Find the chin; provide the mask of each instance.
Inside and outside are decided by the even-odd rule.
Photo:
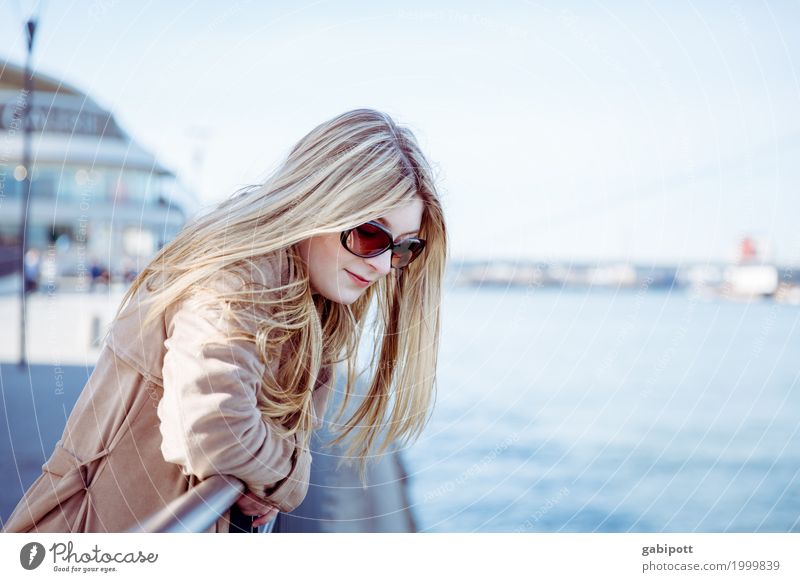
[[[332,300],[338,303],[345,305],[350,305],[356,301],[361,297],[361,293],[353,293],[351,294],[347,294],[338,296],[337,298]]]
[[[342,292],[339,290],[333,290],[331,293],[326,290],[319,293],[327,299],[333,302],[344,305],[349,305],[353,303],[361,297],[361,294],[357,292]]]
[[[343,298],[339,296],[331,296],[325,295],[326,298],[335,303],[343,305],[350,305],[355,302],[358,298],[357,297],[353,298]]]

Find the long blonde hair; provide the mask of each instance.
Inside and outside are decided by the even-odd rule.
[[[293,342],[287,359],[274,378],[265,374],[258,398],[259,409],[285,437],[303,429],[303,447],[308,447],[312,429],[312,389],[322,366],[347,361],[347,385],[339,413],[339,420],[355,387],[358,347],[370,306],[375,298],[377,316],[370,369],[374,372],[361,404],[340,429],[331,446],[352,435],[344,457],[360,461],[360,476],[364,482],[367,457],[383,453],[395,441],[406,443],[418,437],[427,423],[434,402],[440,323],[440,302],[448,245],[443,211],[430,166],[411,131],[383,112],[356,108],[317,126],[293,147],[287,157],[262,184],[238,191],[211,211],[186,225],[173,241],[164,246],[135,279],[122,300],[118,315],[143,284],[149,292],[150,307],[142,325],[146,326],[221,271],[234,272],[243,265],[252,265],[257,257],[279,252],[291,265],[287,284],[262,292],[217,293],[218,304],[242,306],[237,316],[251,319],[256,334],[240,328],[240,335],[255,342],[263,362],[269,362],[287,341]],[[337,233],[381,216],[418,196],[425,202],[419,237],[427,240],[423,254],[403,270],[394,271],[368,288],[353,304],[343,305],[311,293],[307,266],[293,247],[297,242],[320,234]]]

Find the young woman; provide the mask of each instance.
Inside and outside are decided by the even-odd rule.
[[[345,393],[336,426],[338,444],[349,435],[348,459],[359,463],[362,480],[367,456],[384,452],[391,443],[417,438],[427,421],[433,401],[439,335],[441,287],[448,247],[444,218],[431,169],[412,133],[381,112],[358,108],[319,125],[299,141],[264,184],[242,190],[184,228],[133,281],[112,324],[96,366],[70,416],[56,449],[5,525],[5,531],[127,531],[213,473],[242,479],[247,489],[235,505],[258,526],[299,505],[307,492],[311,458],[308,448],[312,430],[320,426],[334,381],[334,364],[347,362]],[[372,378],[367,395],[349,419],[341,418],[356,379],[358,346],[367,321],[373,322]],[[229,511],[208,531],[229,532]]]

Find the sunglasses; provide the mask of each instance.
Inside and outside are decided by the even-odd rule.
[[[405,267],[420,255],[425,246],[425,240],[413,237],[394,243],[392,233],[378,222],[370,221],[359,226],[341,232],[341,242],[348,251],[357,256],[367,258],[378,256],[391,249],[392,253],[392,268],[400,269]]]

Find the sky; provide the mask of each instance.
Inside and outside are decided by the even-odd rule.
[[[137,2],[107,0],[43,2],[7,1],[0,3],[0,57],[23,63],[22,15],[39,5],[40,22],[34,54],[34,68],[85,90],[96,102],[113,111],[119,123],[211,204],[268,175],[301,137],[319,123],[349,109],[365,106],[383,110],[414,132],[435,169],[455,260],[479,259],[690,263],[734,260],[739,239],[747,234],[762,240],[767,258],[785,265],[800,265],[800,77],[800,3],[794,2],[471,2]]]

